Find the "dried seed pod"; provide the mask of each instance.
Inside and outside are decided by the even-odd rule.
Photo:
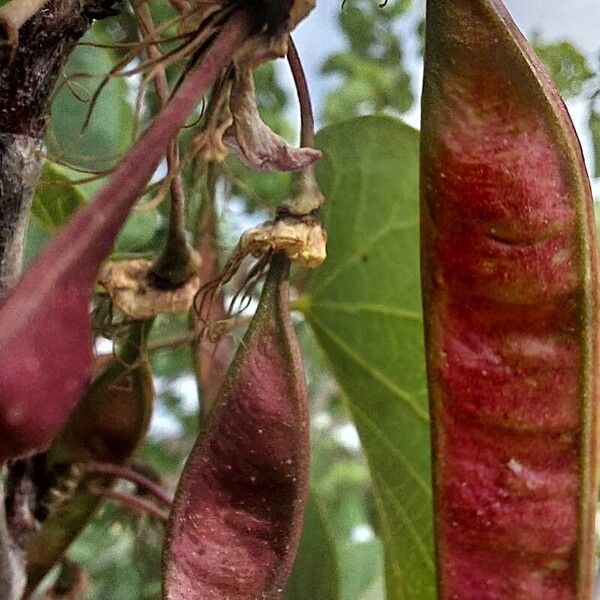
[[[274,255],[259,306],[226,377],[225,381],[208,417],[206,428],[192,451],[182,475],[172,511],[164,557],[163,596],[166,600],[249,600],[279,598],[292,565],[299,540],[308,484],[308,412],[303,370],[296,338],[289,314],[288,261],[283,255]]]
[[[562,100],[499,0],[429,0],[427,9],[425,75],[422,116],[422,259],[428,371],[433,423],[434,475],[439,592],[442,599],[581,599],[591,597],[594,547],[594,518],[597,489],[597,280],[598,262],[592,198],[579,144]]]
[[[109,486],[112,480],[109,476],[85,474],[71,468],[71,464],[97,461],[122,464],[129,460],[146,434],[152,413],[154,395],[151,371],[143,350],[150,323],[134,323],[116,360],[92,382],[86,394],[71,416],[65,428],[49,449],[44,464],[44,475],[50,484],[43,503],[48,515],[44,518],[41,530],[31,537],[26,549],[27,557],[28,591],[33,591],[41,580],[59,560],[65,551],[93,516],[100,503],[99,497],[86,492],[88,485]]]

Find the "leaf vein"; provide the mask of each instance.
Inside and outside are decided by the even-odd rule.
[[[429,499],[432,495],[431,486],[422,478],[418,472],[414,470],[411,464],[407,459],[389,439],[387,435],[383,431],[368,415],[368,414],[359,407],[353,401],[351,410],[358,412],[360,418],[364,420],[367,427],[370,427],[376,437],[380,439],[392,455],[397,457],[404,466],[407,472],[411,477],[422,489]]]
[[[382,317],[386,317],[422,323],[422,317],[420,313],[413,311],[398,309],[382,305],[367,303],[349,303],[333,301],[319,301],[310,306],[334,310],[340,312],[354,314],[363,312]]]
[[[371,248],[382,241],[386,237],[391,234],[408,229],[413,226],[417,225],[418,221],[416,219],[400,223],[393,223],[384,228],[370,239],[362,246],[356,249],[356,251],[348,257],[346,261],[342,263],[327,276],[322,279],[311,291],[313,296],[317,296],[319,292],[321,292],[333,283],[343,271],[360,261],[363,255],[367,253]]]
[[[316,317],[312,311],[308,311],[307,316],[314,326],[321,329],[324,335],[326,335],[334,345],[352,361],[374,379],[385,387],[395,396],[406,404],[418,418],[429,424],[429,417],[428,412],[418,405],[412,395],[392,381],[383,373],[373,365],[367,361],[349,346],[321,321]]]

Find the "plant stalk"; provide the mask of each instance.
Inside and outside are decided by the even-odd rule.
[[[107,463],[91,461],[80,465],[86,473],[99,474],[107,475],[133,483],[151,495],[157,500],[165,505],[170,506],[172,502],[172,498],[164,488],[147,477],[129,467]]]
[[[104,487],[93,485],[88,486],[88,493],[107,499],[115,501],[123,508],[150,515],[165,523],[169,520],[169,516],[168,512],[156,506],[153,502],[137,496],[120,492],[111,488]]]
[[[227,335],[214,343],[199,336],[201,324],[196,313],[192,311],[192,324],[197,334],[193,344],[195,368],[201,406],[200,417],[204,421],[220,388],[233,355],[234,349],[231,337]],[[201,183],[202,202],[198,218],[195,245],[203,259],[200,271],[201,281],[203,285],[216,279],[220,273],[219,254],[219,239],[216,206],[217,165],[213,162],[209,162],[204,165],[204,171]],[[227,318],[224,293],[221,289],[212,300],[207,318],[211,321],[221,321]]]
[[[181,173],[178,141],[176,137],[170,144],[167,154],[168,171],[172,175],[170,187],[171,204],[168,234],[164,249],[152,268],[153,272],[161,282],[170,286],[178,287],[187,281],[194,275],[199,266],[199,258],[187,241],[185,230],[185,211],[186,201]],[[153,80],[161,108],[167,104],[170,96],[170,92],[165,67],[160,61],[162,57],[162,52],[157,44],[149,44],[147,50],[148,59],[156,63]],[[148,6],[144,1],[136,0],[133,6],[143,38],[150,40],[157,39],[156,30]]]
[[[284,213],[300,216],[308,215],[317,212],[325,201],[318,185],[313,164],[294,174],[292,181],[292,191],[291,198],[282,204],[279,210]],[[297,49],[291,35],[289,39],[287,56],[297,92],[300,108],[301,124],[300,147],[314,147],[315,142],[314,123],[314,118],[311,99],[306,77]]]

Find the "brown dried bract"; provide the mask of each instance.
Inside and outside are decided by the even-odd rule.
[[[222,85],[216,86],[206,122],[194,141],[194,153],[202,159],[223,161],[229,148],[248,168],[258,171],[298,171],[313,164],[321,158],[321,152],[312,148],[293,148],[262,121],[258,110],[252,71],[262,63],[286,56],[290,33],[295,27],[315,6],[314,0],[306,0],[299,2],[265,0],[249,3],[257,15],[260,10],[264,12],[265,24],[242,44],[234,56],[231,71],[224,72]],[[184,18],[182,28],[189,32],[196,28],[204,32],[217,30],[223,17],[241,3],[230,0],[216,1],[196,1],[192,13]]]
[[[259,171],[295,171],[300,170],[318,161],[322,155],[321,151],[311,148],[293,148],[280,136],[276,134],[262,121],[257,106],[252,70],[247,68],[236,69],[229,102],[229,109],[234,122],[225,133],[223,140],[226,146],[235,153],[238,158],[251,169]]]
[[[197,275],[193,277],[185,284],[175,289],[158,289],[151,271],[153,263],[146,260],[132,260],[106,264],[101,270],[98,281],[107,291],[114,305],[126,316],[134,320],[146,320],[165,313],[183,313],[188,311],[200,286],[200,279]]]
[[[238,245],[238,252],[245,255],[261,256],[270,250],[283,253],[292,261],[312,269],[316,268],[322,264],[326,257],[326,250],[327,234],[318,221],[312,216],[299,218],[290,216],[265,223],[258,227],[247,231],[243,234]]]

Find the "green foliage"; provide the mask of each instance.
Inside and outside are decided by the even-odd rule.
[[[34,196],[32,206],[32,214],[49,233],[54,233],[68,222],[71,217],[85,202],[85,195],[73,185],[71,181],[58,166],[46,163],[43,168],[39,183]]]
[[[114,56],[111,49],[79,45],[74,51],[65,70],[66,79],[63,80],[52,106],[50,129],[47,139],[50,154],[82,169],[103,170],[115,163],[118,155],[124,152],[132,140],[133,108],[128,99],[129,91],[126,79],[120,78],[110,80],[101,94],[93,110],[89,126],[84,128],[85,121],[92,107],[92,96],[114,64]],[[84,41],[91,43],[109,44],[112,40],[107,31],[108,23],[100,23],[85,36]]]
[[[160,567],[163,534],[161,525],[151,518],[134,514],[127,514],[113,504],[107,503],[95,520],[91,523],[72,547],[69,553],[70,558],[84,565],[93,584],[86,600],[155,600],[160,597]]]
[[[418,215],[418,133],[391,118],[366,117],[324,129],[318,137],[318,144],[326,156],[318,168],[319,179],[327,199],[324,218],[330,233],[328,248],[329,260],[312,277],[308,293],[298,304],[330,360],[359,432],[371,473],[380,529],[386,552],[387,599],[435,598],[430,474],[429,421],[424,366],[419,278]]]
[[[410,76],[405,67],[402,43],[394,29],[399,19],[410,5],[410,1],[390,2],[384,9],[372,0],[348,0],[339,14],[339,24],[346,41],[346,50],[335,53],[325,61],[322,67],[322,74],[341,78],[342,84],[326,99],[324,115],[327,122],[335,122],[355,116],[388,110],[401,114],[411,107],[414,100],[410,87]]]
[[[588,81],[593,78],[594,73],[590,68],[585,57],[570,41],[566,40],[550,43],[543,42],[537,35],[532,42],[537,55],[544,63],[550,76],[555,82],[564,98],[570,98],[579,95]]]
[[[312,492],[306,509],[303,534],[294,569],[284,595],[284,600],[339,600],[339,576],[334,543],[318,501]]]

